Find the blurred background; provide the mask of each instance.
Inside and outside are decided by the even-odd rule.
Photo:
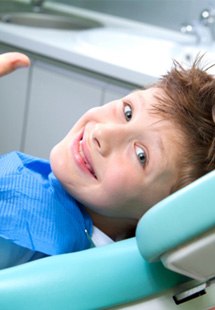
[[[175,30],[179,30],[181,24],[190,22],[199,18],[200,12],[206,8],[215,7],[215,0],[50,0],[53,2],[63,3],[72,5],[76,7],[82,8],[98,12],[109,14],[114,16],[123,17],[135,21],[152,24],[158,26]]]

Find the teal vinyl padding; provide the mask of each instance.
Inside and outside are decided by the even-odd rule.
[[[141,253],[146,260],[151,261],[158,260],[162,254],[202,234],[215,227],[215,171],[211,172],[170,196],[159,203],[152,208],[143,216],[138,224],[136,232],[137,243]]]
[[[99,248],[94,248],[80,252],[50,257],[15,267],[6,269],[0,271],[0,309],[5,310],[63,310],[91,310],[110,308],[115,305],[122,304],[144,298],[159,293],[180,283],[188,281],[190,279],[165,269],[160,262],[154,263],[147,263],[140,254],[134,237],[127,240],[122,241]]]

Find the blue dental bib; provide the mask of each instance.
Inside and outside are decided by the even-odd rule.
[[[88,236],[92,234],[92,222],[88,214],[83,207],[64,190],[60,183],[52,173],[49,161],[34,157],[18,152],[12,152],[5,155],[0,155],[0,237],[13,241],[16,244],[34,251],[38,251],[49,255],[53,255],[83,250],[90,247],[90,242]]]

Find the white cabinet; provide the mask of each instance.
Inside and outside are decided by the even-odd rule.
[[[48,158],[51,149],[58,141],[62,139],[75,122],[85,111],[94,106],[101,105],[104,83],[77,73],[65,68],[60,68],[56,66],[47,64],[40,61],[35,61],[32,66],[32,74],[29,101],[28,104],[28,113],[27,122],[24,139],[24,152],[37,156]]]
[[[14,150],[20,150],[22,147],[22,140],[23,128],[25,121],[25,112],[27,100],[28,83],[29,75],[29,69],[20,69],[15,72],[9,75],[0,78],[0,153],[5,153]]]

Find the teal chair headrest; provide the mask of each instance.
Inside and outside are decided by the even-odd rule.
[[[138,224],[136,232],[136,237],[139,249],[144,258],[149,261],[157,261],[163,253],[180,245],[211,229],[215,226],[215,171],[213,171],[173,194],[156,205],[147,212],[142,218]]]

